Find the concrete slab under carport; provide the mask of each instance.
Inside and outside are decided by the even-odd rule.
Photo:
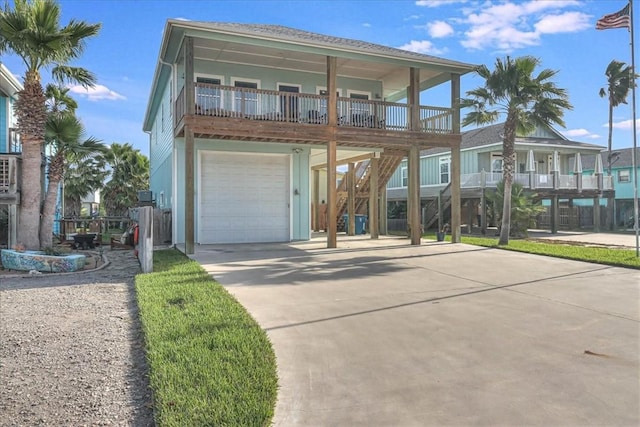
[[[517,425],[638,425],[640,421],[639,361],[640,339],[640,271],[469,246],[425,241],[421,247],[409,246],[407,239],[379,239],[341,238],[338,249],[323,249],[323,239],[291,244],[199,246],[194,257],[243,304],[269,334],[277,356],[280,387],[274,422],[278,426],[330,426]]]

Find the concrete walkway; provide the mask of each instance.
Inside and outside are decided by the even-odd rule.
[[[235,296],[267,331],[276,351],[280,386],[274,422],[278,426],[408,426],[445,425],[640,425],[639,349],[640,345],[640,271],[469,246],[427,242],[419,247],[408,247],[408,240],[385,238],[373,242],[365,236],[339,241],[339,249],[324,249],[324,239],[294,244],[199,246],[195,258]]]

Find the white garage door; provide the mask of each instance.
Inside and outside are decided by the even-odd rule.
[[[217,243],[281,242],[290,240],[289,221],[289,187],[290,161],[288,155],[265,155],[216,152],[202,152],[200,170],[200,193],[199,243]]]

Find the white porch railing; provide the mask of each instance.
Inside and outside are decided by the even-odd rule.
[[[578,189],[578,175],[564,175],[558,174],[554,180],[554,173],[549,174],[518,173],[514,175],[514,181],[525,188],[534,189]],[[465,174],[461,175],[461,188],[489,188],[496,187],[499,182],[503,179],[502,173],[479,172],[481,173]],[[598,185],[599,177],[595,175],[585,175],[581,176],[581,190],[612,190],[612,180],[610,176],[602,176],[603,182],[601,189]]]

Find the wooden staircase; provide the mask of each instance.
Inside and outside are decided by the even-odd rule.
[[[425,206],[423,214],[423,229],[426,230],[432,227],[437,222],[439,218],[451,205],[451,182],[445,188],[441,190],[436,198],[432,200]],[[437,224],[439,229],[444,224],[444,220],[442,224]]]
[[[355,164],[355,170],[356,190],[355,197],[355,214],[368,214],[368,207],[370,184],[370,161],[366,160]],[[403,156],[381,153],[378,165],[378,190],[379,194],[386,190],[387,183],[402,161]],[[338,185],[337,192],[337,231],[345,231],[345,226],[343,216],[347,211],[348,205],[348,198],[347,175],[345,174]]]

